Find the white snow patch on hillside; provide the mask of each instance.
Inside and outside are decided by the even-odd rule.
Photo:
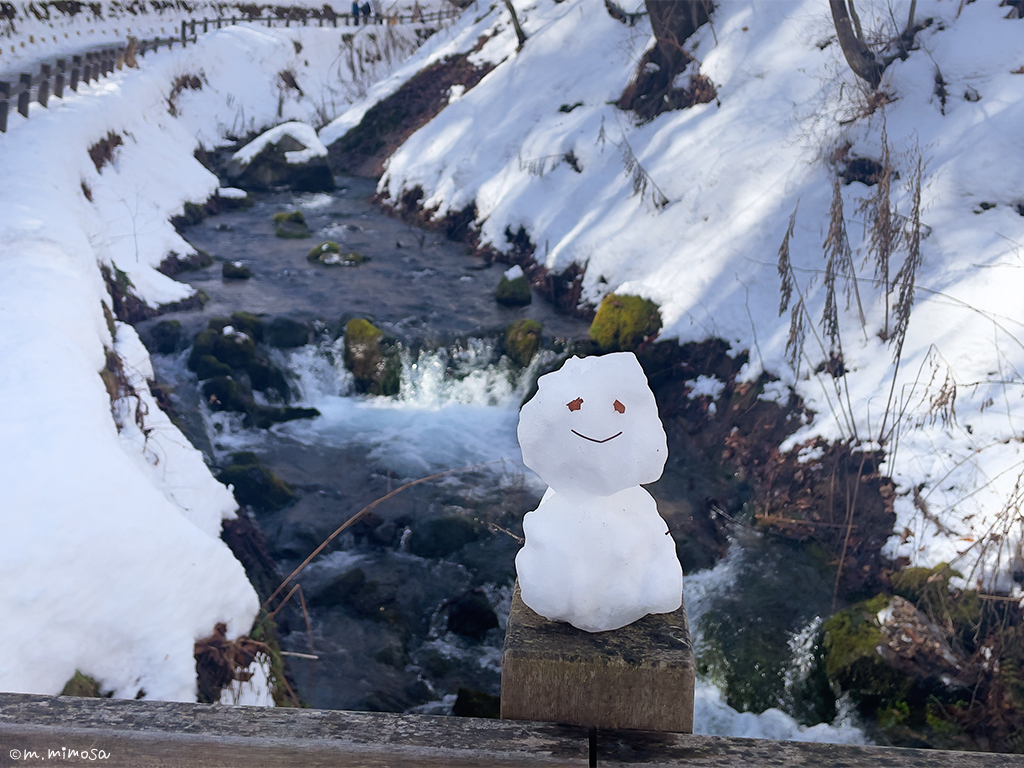
[[[365,27],[347,47],[340,30],[312,28],[272,29],[242,25],[203,35],[195,46],[145,56],[138,71],[127,69],[50,101],[48,110],[32,103],[29,120],[11,114],[7,133],[0,136],[5,172],[0,194],[0,327],[0,433],[4,448],[0,471],[0,606],[6,637],[0,660],[0,690],[56,694],[78,669],[118,697],[193,701],[197,693],[193,643],[225,621],[230,638],[249,631],[259,604],[240,564],[219,537],[222,520],[234,517],[236,501],[156,404],[147,387],[153,374],[146,352],[132,326],[105,320],[103,305],[111,300],[100,273],[101,265],[151,306],[188,298],[192,289],[155,271],[171,251],[183,256],[194,252],[168,222],[189,201],[201,203],[218,190],[218,180],[192,156],[198,143],[208,148],[283,119],[313,122],[366,87],[359,79],[385,76],[397,61],[382,54],[411,50],[416,41],[410,29]],[[97,170],[87,150],[112,133],[120,141],[110,161]],[[115,354],[125,375],[113,404],[100,374]],[[172,84],[183,75],[199,77],[203,88],[177,93],[171,115]],[[278,72],[292,70],[305,96],[278,87]],[[350,71],[341,57],[354,49],[369,63],[361,74]],[[265,686],[239,694],[246,703],[271,703]]]
[[[515,3],[529,39],[519,53],[507,12],[498,3],[414,58],[321,136],[327,144],[420,67],[488,39],[472,60],[496,63],[495,69],[417,132],[390,158],[378,191],[397,201],[408,189],[423,188],[422,206],[438,218],[475,202],[482,243],[506,249],[505,229],[525,228],[543,264],[554,271],[585,264],[584,297],[595,304],[609,291],[645,296],[660,304],[665,336],[685,342],[716,336],[751,354],[750,368],[778,375],[777,397],[793,388],[818,415],[789,444],[821,436],[874,446],[884,439],[888,454],[882,470],[897,481],[897,524],[887,552],[924,566],[951,561],[967,580],[1011,590],[1010,566],[1020,562],[1024,408],[1024,321],[1019,298],[1024,290],[1024,155],[1019,148],[1019,126],[1024,124],[1024,41],[1017,21],[995,3],[966,5],[928,0],[917,3],[917,18],[933,18],[906,61],[897,61],[886,71],[881,88],[892,101],[873,109],[839,51],[827,5],[814,0],[762,3],[728,0],[717,5],[713,20],[685,44],[717,89],[718,101],[664,114],[641,126],[611,104],[619,97],[651,35],[646,19],[632,29],[611,19],[599,1]],[[832,346],[821,338],[826,238],[836,154],[880,159],[883,131],[892,150],[894,203],[905,217],[912,212],[917,160],[922,160],[920,267],[916,274],[913,311],[897,368],[890,344],[898,285],[885,302],[868,253],[861,202],[876,190],[858,182],[840,188],[865,322],[862,327],[856,303],[838,297],[844,378],[832,379],[824,367]],[[777,253],[794,209],[797,215],[789,250],[798,289],[781,317]],[[801,298],[811,323],[797,367],[788,362],[789,311]],[[868,28],[893,33],[887,10],[880,5],[860,11]],[[937,67],[949,92],[944,108],[934,90]],[[640,164],[642,193],[635,192],[630,157]],[[892,281],[905,259],[900,253],[889,270]],[[581,172],[559,159],[571,151]]]

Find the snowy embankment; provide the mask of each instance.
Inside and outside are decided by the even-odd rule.
[[[224,621],[231,637],[249,631],[259,601],[241,566],[219,537],[222,520],[234,517],[237,504],[229,491],[212,477],[202,458],[156,405],[146,383],[153,376],[147,354],[131,325],[119,322],[99,267],[105,267],[152,307],[188,298],[192,289],[155,271],[171,251],[186,256],[193,251],[168,223],[186,201],[203,202],[218,189],[218,180],[192,156],[197,144],[212,148],[225,138],[290,119],[317,123],[317,115],[360,94],[414,49],[415,29],[368,27],[347,43],[338,29],[274,29],[240,26],[204,35],[196,46],[145,57],[140,70],[125,70],[51,102],[48,110],[32,103],[29,121],[14,115],[0,142],[5,174],[0,191],[0,322],[2,473],[0,477],[0,614],[4,615],[5,639],[0,657],[0,691],[57,693],[78,669],[116,696],[193,701],[197,693],[193,643]],[[120,141],[108,162],[89,150],[111,135]],[[198,77],[202,88],[171,91],[184,75]],[[302,91],[285,86],[278,73],[290,70]]]
[[[897,481],[897,524],[887,552],[923,566],[949,561],[968,578],[1009,590],[1020,561],[1024,342],[1024,157],[1019,148],[1019,128],[1024,122],[1024,24],[995,3],[960,4],[930,0],[917,3],[917,19],[933,18],[907,59],[888,67],[880,89],[888,97],[871,99],[842,59],[827,5],[815,0],[761,3],[725,0],[685,46],[717,89],[717,101],[666,113],[641,126],[614,106],[652,35],[646,18],[631,28],[612,19],[599,1],[516,2],[528,39],[521,51],[503,4],[470,6],[448,47],[423,51],[320,134],[327,145],[359,121],[367,108],[432,61],[477,47],[469,61],[497,65],[473,90],[452,95],[449,105],[391,156],[378,190],[393,199],[421,186],[423,208],[439,218],[475,203],[481,242],[507,251],[505,229],[523,227],[536,247],[536,261],[557,272],[574,263],[585,266],[584,299],[596,303],[609,292],[640,294],[659,303],[665,324],[662,337],[689,341],[721,336],[738,352],[749,349],[748,381],[764,370],[780,378],[773,395],[785,398],[792,386],[817,414],[791,445],[818,435],[870,447],[882,440],[889,455],[883,469]],[[858,157],[884,161],[883,140],[891,153],[892,193],[900,230],[911,227],[920,160],[920,262],[910,291],[915,302],[897,366],[894,323],[908,247],[893,255],[887,281],[869,254],[870,220],[859,206],[879,189],[859,182],[840,187],[863,319],[844,295],[838,296],[838,338],[830,344],[820,328],[827,284],[823,243],[828,235],[834,179]],[[780,318],[779,249],[795,209],[795,226],[789,243],[795,292]],[[790,311],[803,299],[803,351],[789,362]],[[891,36],[893,23],[880,7],[861,11],[867,29]],[[845,377],[813,372],[834,353],[841,354]],[[836,290],[850,286],[841,268]]]

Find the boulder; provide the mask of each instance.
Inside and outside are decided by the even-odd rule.
[[[447,603],[447,630],[478,641],[483,640],[489,630],[499,626],[497,615],[483,593],[479,590],[473,590]]]
[[[504,346],[507,356],[517,365],[524,368],[528,366],[539,347],[542,328],[541,324],[533,320],[527,319],[520,319],[508,326],[505,333]]]
[[[335,187],[333,175],[327,163],[327,150],[320,141],[313,127],[297,122],[289,122],[278,126],[266,132],[236,152],[228,163],[227,176],[233,185],[244,190],[266,191],[278,187],[288,186],[295,191],[333,191]]]
[[[284,317],[277,317],[267,326],[265,336],[268,345],[278,348],[291,348],[303,346],[309,343],[311,330],[307,324]]]
[[[602,302],[597,311],[589,331],[590,338],[596,343],[602,352],[633,351],[642,343],[654,337],[663,325],[658,306],[652,301],[636,296],[609,294]]]
[[[150,353],[171,354],[177,351],[181,338],[181,323],[176,320],[165,320],[155,324],[143,338]]]
[[[338,243],[331,241],[326,241],[315,247],[307,254],[307,261],[323,264],[329,266],[347,266],[360,264],[364,261],[364,257],[356,251],[343,252]]]
[[[345,365],[353,373],[357,391],[370,394],[391,396],[399,393],[401,380],[401,364],[398,353],[398,343],[385,337],[383,332],[365,319],[357,318],[349,321],[345,329]]]
[[[247,452],[236,454],[232,457],[233,463],[219,473],[218,480],[226,485],[233,486],[234,495],[240,505],[249,506],[260,512],[270,512],[282,509],[296,498],[290,487],[282,481],[269,469],[259,464],[254,454]]]
[[[528,305],[533,301],[528,280],[521,267],[517,265],[505,271],[495,291],[495,299],[500,304],[511,307]]]
[[[304,216],[301,211],[294,211],[292,212],[281,212],[273,215],[273,219],[275,226],[275,236],[287,239],[303,239],[311,236],[307,225]]]
[[[252,277],[252,271],[240,261],[235,261],[231,262],[224,262],[222,266],[222,276],[224,279],[239,280],[246,280]]]
[[[480,537],[479,526],[471,519],[456,515],[452,515],[421,522],[413,526],[408,541],[408,549],[412,554],[425,558],[445,558]]]

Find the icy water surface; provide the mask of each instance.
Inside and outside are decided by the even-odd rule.
[[[243,428],[239,414],[211,413],[201,401],[195,376],[185,369],[186,352],[153,356],[159,378],[170,386],[190,436],[219,467],[228,465],[234,452],[251,451],[296,491],[298,501],[282,510],[253,513],[283,576],[348,518],[404,482],[454,468],[484,465],[412,487],[378,507],[344,534],[300,577],[311,627],[297,608],[279,615],[283,648],[318,658],[288,657],[300,696],[313,707],[450,713],[459,688],[500,693],[500,656],[523,514],[537,505],[545,486],[521,464],[516,435],[518,408],[537,375],[558,362],[567,343],[587,336],[587,323],[557,314],[540,299],[524,309],[504,309],[492,299],[503,268],[487,268],[458,244],[390,218],[369,203],[373,181],[344,178],[337,194],[263,196],[252,209],[208,218],[184,236],[219,260],[240,260],[255,273],[249,281],[222,280],[219,265],[178,277],[207,292],[211,300],[203,311],[176,314],[190,338],[212,318],[239,311],[311,322],[317,330],[315,342],[293,350],[270,350],[273,361],[288,373],[294,404],[316,407],[322,416],[260,430]],[[713,568],[686,576],[686,600],[706,676],[698,682],[695,730],[700,733],[858,742],[862,733],[844,722],[805,729],[777,707],[756,715],[733,708],[777,706],[813,722],[795,700],[802,696],[808,637],[832,596],[812,564],[748,532],[736,537],[727,557]],[[365,316],[404,342],[401,393],[393,398],[357,395],[343,363],[343,322]],[[526,371],[518,371],[499,353],[503,328],[521,316],[542,322],[547,346]],[[329,238],[371,259],[355,267],[326,267],[305,261],[309,248]],[[302,209],[314,236],[297,241],[273,237],[272,213]],[[775,637],[773,656],[749,671],[750,648],[729,637]],[[726,676],[746,675],[750,697],[728,701],[722,692]],[[793,595],[777,605],[765,595]]]

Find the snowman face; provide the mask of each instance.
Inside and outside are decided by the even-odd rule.
[[[525,463],[557,492],[580,492],[595,495],[610,495],[638,484],[652,482],[660,477],[667,457],[666,437],[658,415],[655,400],[641,367],[633,353],[616,353],[600,357],[572,358],[561,369],[540,378],[538,393],[521,410],[518,433]]]

